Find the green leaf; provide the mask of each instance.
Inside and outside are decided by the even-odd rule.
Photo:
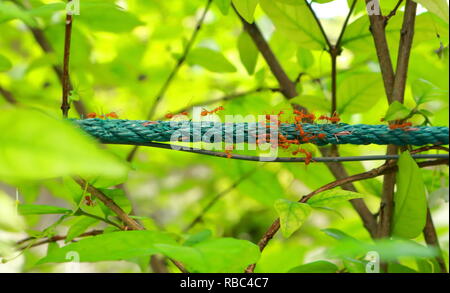
[[[7,71],[11,69],[12,67],[12,63],[4,56],[0,54],[0,72],[3,71]]]
[[[19,204],[18,208],[20,213],[20,214],[24,215],[43,214],[70,214],[73,212],[69,209],[63,208],[55,206],[44,205],[28,204]]]
[[[207,48],[196,48],[191,51],[187,58],[187,62],[191,65],[198,65],[210,71],[215,72],[223,73],[228,72],[235,72],[236,70],[233,64],[228,61],[220,52]]]
[[[395,101],[390,104],[388,109],[384,118],[384,121],[387,121],[400,120],[405,118],[408,117],[411,112],[411,110],[401,103],[397,101]]]
[[[183,246],[160,244],[155,246],[162,251],[162,253],[169,257],[179,261],[184,265],[189,272],[216,273],[224,273],[243,272],[246,267],[251,264],[257,262],[260,256],[260,252],[258,246],[248,241],[231,238],[221,238],[217,239],[212,239],[200,242],[191,246]]]
[[[402,152],[398,161],[399,170],[397,174],[397,190],[394,196],[395,205],[393,219],[393,235],[405,238],[414,238],[421,234],[426,222],[427,207],[427,203],[424,184],[420,170],[413,158],[410,156],[409,152]]]
[[[2,191],[0,189],[0,231],[2,230],[12,232],[18,232],[22,231],[26,228],[26,224],[24,220],[17,211],[16,205],[14,201]]]
[[[80,8],[80,15],[76,15],[76,20],[86,24],[91,30],[118,33],[129,32],[136,27],[145,24],[133,14],[124,10],[112,2],[108,2],[101,0],[91,0],[89,1],[82,1]]]
[[[280,218],[280,222],[282,233],[285,238],[289,237],[297,230],[298,230],[308,217],[312,209],[309,205],[302,203],[294,202],[284,199],[277,199],[274,204],[276,210]]]
[[[296,267],[291,269],[288,273],[336,273],[338,269],[338,267],[334,264],[330,262],[321,260],[320,261],[316,261],[302,265]]]
[[[223,15],[227,15],[229,11],[229,9],[231,5],[231,0],[214,0],[214,1],[219,8]]]
[[[79,254],[80,262],[92,262],[112,260],[125,260],[137,257],[158,253],[160,251],[156,248],[156,244],[163,244],[176,245],[176,242],[166,233],[155,231],[119,231],[100,235],[82,239],[77,242],[69,244],[59,249],[54,250],[49,254],[38,262],[38,264],[53,262],[58,263],[70,261],[65,256],[70,252],[75,252]]]
[[[257,48],[249,35],[244,30],[240,35],[238,39],[238,48],[240,56],[241,61],[245,67],[249,75],[253,75],[257,62],[257,60],[259,52]]]
[[[66,7],[66,3],[51,3],[43,5],[31,9],[27,12],[31,15],[35,17],[48,17],[52,16],[55,12],[62,11],[64,11]]]
[[[81,216],[79,216],[69,229],[66,236],[65,243],[67,243],[71,241],[83,233],[90,227],[99,222],[100,221],[91,217]]]
[[[289,3],[289,4],[271,0],[260,0],[260,4],[262,8],[267,14],[275,25],[276,29],[286,36],[292,41],[297,43],[301,47],[309,49],[314,49],[321,50],[326,48],[326,42],[313,16],[304,1],[298,1],[294,3]]]
[[[337,112],[340,114],[347,113],[363,113],[370,109],[367,105],[367,100],[374,104],[382,97],[384,96],[383,84],[379,73],[373,73],[358,72],[352,73],[344,74],[342,78],[338,78],[338,87],[337,92],[339,97],[338,102],[338,108]]]
[[[417,105],[419,105],[438,99],[448,96],[448,91],[441,89],[435,85],[425,79],[419,78],[411,83],[411,88],[413,95],[415,101]]]
[[[254,13],[259,0],[232,0],[234,6],[239,14],[243,18],[249,23],[253,23],[254,19]]]
[[[77,174],[81,176],[96,176],[101,175],[105,177],[122,177],[128,171],[128,167],[116,157],[106,151],[99,148],[93,139],[84,134],[71,123],[52,118],[38,111],[23,108],[1,109],[0,122],[0,129],[2,133],[0,140],[0,178],[5,181],[34,180]]]
[[[424,7],[430,12],[434,13],[448,23],[449,23],[449,8],[448,4],[446,0],[413,0],[416,2],[420,4]]]
[[[212,236],[212,234],[211,230],[207,229],[206,229],[194,234],[189,236],[183,244],[185,246],[191,246],[208,239]]]
[[[333,205],[348,201],[352,199],[365,197],[363,196],[365,195],[358,193],[340,189],[331,189],[317,194],[310,198],[307,202],[310,206],[315,207],[321,207]]]
[[[297,61],[301,70],[306,70],[311,67],[314,63],[314,58],[310,50],[309,50],[302,48],[298,48],[297,53]]]

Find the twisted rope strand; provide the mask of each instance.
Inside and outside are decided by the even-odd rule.
[[[254,143],[261,134],[269,134],[272,130],[276,139],[279,133],[290,140],[298,139],[302,143],[302,138],[296,125],[283,123],[274,131],[274,124],[264,128],[261,123],[253,122],[236,123],[175,121],[122,120],[118,119],[84,119],[82,120],[72,120],[83,130],[103,143],[125,144],[140,145],[151,142],[170,142],[176,141],[205,142]],[[383,145],[392,144],[400,146],[410,145],[419,146],[430,144],[439,145],[449,145],[449,127],[442,127],[420,126],[401,129],[391,129],[385,125],[369,125],[361,124],[351,125],[343,123],[335,124],[314,124],[302,123],[302,129],[309,135],[317,135],[322,134],[323,138],[316,138],[309,141],[320,146],[328,144],[346,144],[361,145],[374,144]]]

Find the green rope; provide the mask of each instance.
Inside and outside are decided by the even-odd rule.
[[[153,142],[189,141],[194,142],[205,141],[203,142],[255,143],[257,138],[261,138],[261,133],[269,133],[273,128],[263,127],[261,123],[232,123],[177,121],[147,121],[143,120],[95,119],[84,119],[82,120],[72,120],[83,130],[103,143],[138,144]],[[363,124],[349,125],[344,123],[334,124],[313,124],[303,123],[302,127],[307,137],[316,136],[322,133],[323,138],[316,138],[309,141],[318,145],[335,144],[352,144],[356,145],[375,144],[383,145],[390,144],[401,146],[406,145],[422,146],[427,144],[442,145],[449,145],[449,127],[416,126],[400,129],[390,129],[385,125],[367,125]],[[274,138],[278,138],[278,132],[290,140],[298,139],[302,143],[303,138],[295,124],[286,124],[282,123],[275,134]]]

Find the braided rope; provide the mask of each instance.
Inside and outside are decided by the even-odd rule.
[[[232,123],[210,122],[169,121],[124,120],[116,119],[85,119],[81,120],[72,120],[83,130],[104,143],[139,144],[150,142],[188,141],[195,142],[240,142],[255,143],[258,136],[261,137],[261,133],[269,133],[273,128],[263,127],[261,123]],[[407,145],[421,146],[426,144],[445,145],[449,144],[449,127],[439,127],[421,126],[402,129],[390,129],[385,125],[367,125],[363,124],[351,125],[343,123],[335,124],[314,124],[302,123],[302,129],[309,135],[316,135],[323,133],[323,139],[316,138],[309,141],[318,145],[335,144],[352,144],[356,145],[375,144],[383,145],[392,144],[400,146]],[[283,124],[274,132],[277,138],[278,132],[290,140],[297,139],[301,141],[302,137],[294,124]]]

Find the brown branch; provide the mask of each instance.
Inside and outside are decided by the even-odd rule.
[[[196,25],[191,37],[186,45],[182,54],[176,63],[174,67],[165,81],[163,85],[160,89],[156,97],[154,102],[151,107],[147,116],[148,120],[152,119],[160,102],[161,102],[165,95],[172,82],[177,74],[179,70],[184,63],[193,45],[202,26],[208,11],[213,0],[208,0],[202,14]],[[138,149],[138,146],[134,146],[132,150],[128,154],[126,159],[129,163],[133,160]]]
[[[303,196],[298,202],[305,203],[311,198],[315,195],[321,192],[347,184],[358,181],[377,177],[381,175],[397,172],[398,168],[396,163],[389,162],[381,166],[368,171],[357,174],[341,179],[331,182],[315,190],[307,195]],[[269,228],[258,243],[261,252],[264,250],[268,243],[274,236],[280,228],[280,222],[278,217]],[[421,168],[445,164],[449,164],[449,159],[439,159],[437,160],[426,161],[424,162],[419,162],[418,165]],[[251,264],[246,270],[246,272],[254,272],[255,264]]]
[[[424,239],[428,246],[437,250],[438,254],[435,258],[438,264],[440,269],[440,273],[447,273],[447,270],[445,261],[443,257],[441,247],[440,249],[439,241],[433,221],[430,209],[428,207],[427,209],[427,213],[426,224],[423,230]]]
[[[335,46],[339,48],[340,48],[343,37],[352,13],[353,13],[355,7],[357,2],[357,0],[353,0],[352,4],[351,4],[350,8],[343,25]]]
[[[13,104],[18,104],[18,102],[14,97],[12,93],[1,86],[0,87],[0,93],[5,99],[8,103]]]
[[[56,52],[55,51],[45,35],[44,31],[38,28],[34,28],[27,25],[28,28],[31,32],[35,40],[44,52],[48,54],[52,54]],[[82,101],[74,101],[73,103],[76,110],[79,115],[86,118],[87,111],[85,106]],[[63,70],[61,66],[57,65],[53,65],[52,68],[63,86]],[[30,9],[29,5],[25,2],[25,5],[20,2],[21,1],[16,0],[12,0],[15,4],[23,8]],[[69,87],[71,91],[73,88],[73,86],[69,79]]]
[[[403,23],[402,26],[399,47],[398,52],[397,63],[394,81],[394,85],[392,93],[391,101],[397,101],[403,103],[407,77],[408,68],[410,56],[414,33],[415,20],[417,4],[411,0],[407,0],[406,3]]]
[[[392,94],[389,100],[389,103],[396,101],[403,103],[407,77],[408,65],[413,38],[416,9],[417,4],[411,0],[407,0],[402,28],[398,54],[396,71],[394,79]],[[380,220],[376,237],[383,238],[389,237],[391,233],[391,223],[393,215],[394,205],[394,191],[396,180],[396,174],[391,174],[384,177],[383,186],[383,193],[380,210]],[[387,149],[387,155],[397,154],[398,150],[398,146],[389,145]],[[386,267],[385,263],[382,267]]]
[[[91,185],[83,179],[79,177],[72,178],[80,185],[82,189],[87,187],[87,191],[94,196],[104,203],[106,207],[107,207],[117,215],[120,220],[124,223],[132,230],[144,230],[144,228],[126,213],[110,198],[106,196],[103,192]]]
[[[65,29],[64,53],[63,67],[62,80],[62,101],[61,108],[64,119],[68,117],[68,112],[70,108],[70,104],[68,99],[70,90],[70,84],[69,80],[70,80],[69,74],[70,52],[71,41],[72,29],[73,17],[71,13],[67,12],[66,14]],[[72,2],[72,0],[68,0],[68,3]]]
[[[34,243],[28,247],[29,246],[25,246],[18,249],[22,250],[34,247],[53,242],[64,240],[68,237],[64,236],[56,235],[35,243]],[[84,237],[93,236],[99,235],[103,233],[103,230],[91,230],[93,231],[86,232],[76,237],[76,238],[80,238]],[[15,244],[20,245],[31,240],[35,239],[37,238],[31,237],[24,239]]]
[[[386,95],[390,103],[392,102],[391,97],[393,89],[394,81],[394,72],[390,56],[389,49],[386,37],[385,30],[385,24],[383,15],[381,13],[381,8],[379,15],[374,14],[369,16],[370,24],[370,30],[374,39],[375,47],[380,66]],[[376,1],[379,6],[378,0],[370,0],[366,0],[366,5],[373,1]]]

